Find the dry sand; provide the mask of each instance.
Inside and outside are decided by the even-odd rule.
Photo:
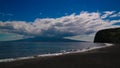
[[[39,58],[37,57],[33,59],[19,60],[20,61],[8,62],[0,63],[0,68],[120,68],[120,46],[119,44],[115,44],[117,45],[109,47],[99,49],[93,50],[87,52],[81,53],[70,54],[57,56],[43,57],[39,57]]]

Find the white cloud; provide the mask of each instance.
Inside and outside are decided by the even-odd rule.
[[[94,40],[94,36],[96,35],[92,34],[94,35],[81,35],[69,37],[65,37],[65,38],[75,40],[86,41],[93,42]]]
[[[8,32],[17,33],[25,35],[38,36],[48,36],[63,37],[67,36],[82,35],[89,35],[94,34],[99,30],[109,28],[120,27],[117,25],[112,25],[119,22],[120,20],[113,20],[105,19],[107,20],[103,19],[105,20],[102,19],[105,18],[110,17],[108,16],[114,13],[114,11],[108,11],[104,13],[106,14],[102,15],[100,14],[102,13],[96,12],[91,12],[93,13],[85,12],[84,11],[79,14],[80,15],[75,15],[74,13],[70,15],[61,17],[59,18],[49,18],[39,19],[39,18],[37,19],[33,22],[17,21],[10,21],[2,22],[1,20],[0,25],[0,31]]]
[[[101,18],[106,18],[113,14],[114,13],[116,12],[114,11],[105,11],[103,15],[102,14]]]
[[[120,17],[120,12],[117,13],[110,16],[111,17]]]
[[[12,16],[14,15],[10,13],[6,13],[0,12],[0,16]]]
[[[1,41],[7,41],[14,40],[23,39],[25,37],[22,35],[11,33],[1,33],[0,31],[0,37],[1,35],[0,40]]]

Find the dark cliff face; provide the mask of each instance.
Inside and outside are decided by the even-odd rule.
[[[101,30],[97,32],[95,37],[94,42],[105,43],[120,43],[120,28],[110,28],[112,29],[107,29]]]

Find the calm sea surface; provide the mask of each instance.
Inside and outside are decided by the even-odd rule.
[[[86,42],[0,42],[0,59],[11,58],[24,57],[28,56],[32,56],[44,54],[53,53],[59,53],[64,50],[67,51],[81,49],[82,49],[98,46],[104,46],[103,44],[99,44]]]

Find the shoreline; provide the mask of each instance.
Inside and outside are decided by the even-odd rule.
[[[6,62],[0,63],[0,68],[120,68],[120,45],[118,44],[113,45],[115,46],[109,46],[109,45],[108,43],[108,47],[100,48],[84,52],[78,53],[73,53],[56,56],[53,56],[39,57],[34,58],[30,59],[18,60],[20,61]]]
[[[30,60],[31,59],[45,57],[49,57],[54,56],[52,57],[56,56],[67,55],[71,54],[75,54],[87,52],[93,50],[99,49],[111,46],[115,45],[114,44],[106,43],[104,43],[105,46],[92,47],[90,48],[80,50],[80,49],[72,51],[67,51],[69,52],[64,51],[59,53],[45,54],[38,55],[32,56],[23,57],[11,58],[4,59],[0,59],[0,63],[5,62],[13,62],[25,60]]]

